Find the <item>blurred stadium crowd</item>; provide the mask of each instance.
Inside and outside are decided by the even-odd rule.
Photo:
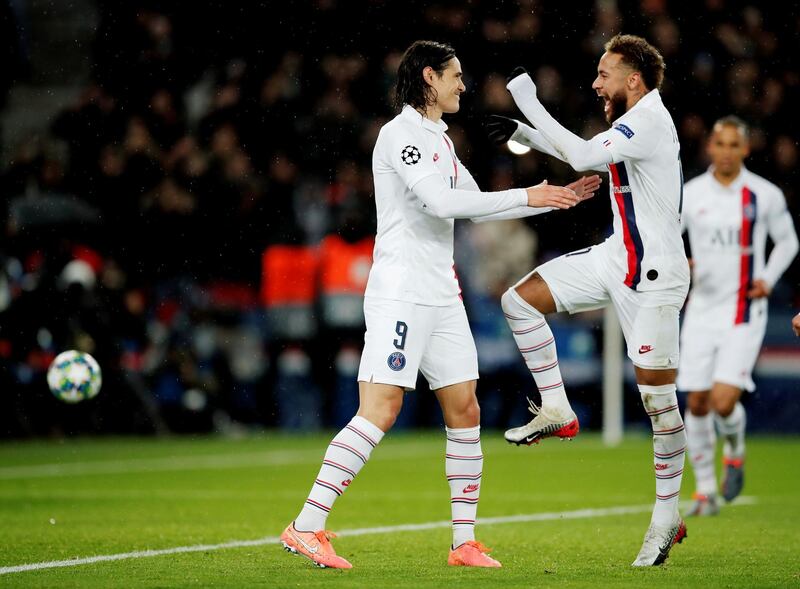
[[[132,0],[100,3],[91,79],[78,101],[51,121],[48,132],[13,148],[0,177],[0,437],[90,431],[230,431],[246,425],[312,428],[348,420],[357,402],[355,378],[363,329],[359,296],[369,268],[374,222],[370,152],[380,126],[394,115],[390,89],[403,49],[417,37],[453,43],[462,62],[467,90],[460,113],[447,119],[459,155],[484,190],[570,181],[576,176],[564,164],[533,154],[518,157],[488,141],[483,124],[489,112],[517,116],[504,76],[517,64],[531,70],[544,103],[565,125],[587,137],[605,128],[601,106],[590,87],[604,42],[619,31],[644,35],[662,51],[668,67],[663,96],[679,130],[686,179],[705,170],[704,144],[712,122],[722,115],[737,114],[753,125],[751,168],[782,187],[796,219],[799,208],[797,183],[800,80],[796,63],[800,17],[795,8],[766,10],[754,1],[701,0],[694,2],[599,0],[580,8],[550,0],[445,2],[316,1],[243,3]],[[531,389],[499,311],[498,295],[539,261],[596,241],[609,231],[611,215],[603,192],[578,209],[523,221],[461,226],[457,238],[457,265],[481,357],[484,424],[501,426],[525,403],[518,391]],[[84,406],[68,407],[51,398],[43,379],[48,363],[59,352],[72,347],[93,353],[104,369],[104,394]],[[564,320],[558,330],[570,383],[585,390],[588,408],[599,405],[599,330]],[[773,308],[800,307],[799,274],[795,263],[773,296]],[[405,424],[438,424],[438,414],[423,395],[409,397]]]

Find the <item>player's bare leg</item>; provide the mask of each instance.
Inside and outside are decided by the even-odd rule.
[[[322,568],[352,568],[351,563],[337,555],[330,541],[336,535],[325,530],[325,523],[335,501],[350,485],[355,477],[368,460],[374,448],[394,423],[402,407],[404,390],[398,386],[364,382],[359,382],[359,409],[356,416],[334,437],[327,450],[320,470],[304,506],[297,518],[286,527],[280,538],[283,547],[288,551],[308,558],[313,564]]]
[[[696,487],[693,497],[693,503],[688,513],[691,516],[702,516],[715,515],[719,513],[719,505],[717,497],[717,482],[715,470],[716,436],[711,406],[711,390],[689,392],[687,396],[687,407],[685,417],[685,423],[687,438],[687,452],[695,475]]]
[[[677,402],[675,380],[677,371],[673,369],[653,370],[636,366],[635,371],[643,404],[652,424],[656,486],[656,500],[650,525],[639,553],[632,566],[654,566],[665,562],[673,545],[682,541],[686,534],[686,527],[678,511],[678,505],[686,445],[686,437]]]
[[[476,395],[476,381],[472,380],[440,388],[434,391],[442,409],[446,428],[446,446],[445,469],[451,495],[453,541],[447,563],[452,566],[501,567],[500,563],[487,555],[490,550],[475,540],[474,530],[482,477],[483,458],[480,440],[480,410]]]
[[[741,396],[741,389],[731,384],[715,382],[710,393],[710,401],[719,434],[724,439],[723,454],[724,475],[721,487],[723,496],[726,501],[731,501],[741,493],[744,482],[745,443],[746,413],[739,400]]]
[[[402,408],[404,391],[401,387],[377,383],[359,382],[359,408],[356,415],[364,418],[374,424],[384,432],[388,431],[394,424]]]
[[[503,295],[501,302],[507,320],[519,349],[535,381],[542,399],[542,405],[538,408],[529,398],[530,410],[535,416],[528,424],[505,431],[505,439],[510,443],[531,445],[549,437],[572,439],[579,431],[578,421],[568,401],[560,372],[554,338],[544,316],[557,310],[556,304],[548,285],[537,272],[533,272]]]

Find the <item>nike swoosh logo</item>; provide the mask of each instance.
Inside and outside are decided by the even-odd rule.
[[[315,554],[319,551],[319,546],[313,547],[313,548],[309,545],[293,531],[291,531],[292,536],[311,554]]]

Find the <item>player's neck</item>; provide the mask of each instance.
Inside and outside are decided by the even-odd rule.
[[[741,172],[741,167],[733,170],[730,173],[726,174],[715,168],[712,173],[715,179],[721,184],[726,187],[730,185],[734,182]]]
[[[648,92],[646,89],[642,88],[634,91],[628,94],[626,102],[626,112],[631,110]]]
[[[428,105],[424,110],[418,108],[417,110],[423,117],[428,119],[437,124],[441,119],[443,112],[438,106],[434,105]]]

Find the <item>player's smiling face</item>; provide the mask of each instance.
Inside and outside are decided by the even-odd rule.
[[[433,89],[436,97],[436,106],[444,113],[454,113],[458,111],[460,106],[460,95],[465,89],[460,61],[455,57],[450,60],[440,76],[433,72],[429,82]]]
[[[592,85],[597,94],[603,101],[605,118],[609,124],[627,111],[627,89],[629,77],[634,72],[631,68],[622,62],[622,56],[619,54],[606,52],[600,59],[597,70],[598,74]]]

